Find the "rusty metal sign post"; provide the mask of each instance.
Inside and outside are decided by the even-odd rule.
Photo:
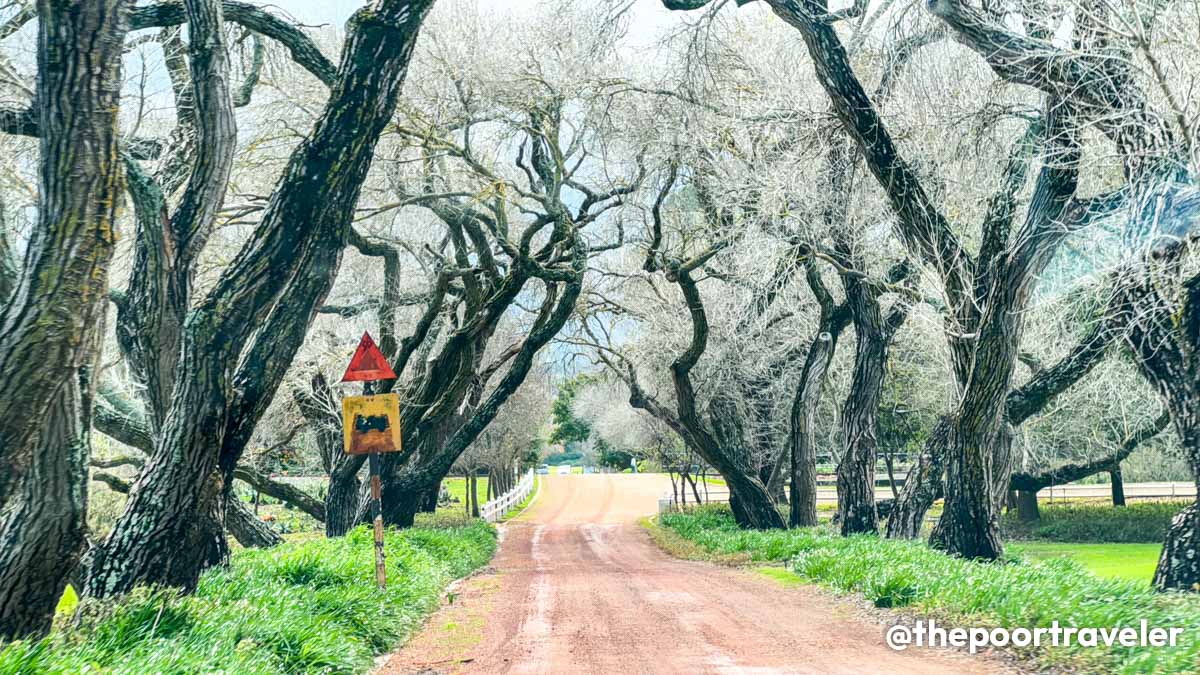
[[[343,437],[345,451],[350,454],[368,454],[371,494],[371,508],[374,518],[374,544],[377,587],[382,589],[386,588],[386,576],[380,469],[380,452],[398,452],[401,448],[399,397],[396,393],[374,393],[383,381],[393,380],[397,377],[368,333],[364,333],[341,382],[362,381],[364,385],[363,396],[343,397]]]

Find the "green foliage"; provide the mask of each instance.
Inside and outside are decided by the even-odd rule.
[[[878,607],[909,607],[959,625],[1030,628],[1048,626],[1056,619],[1063,626],[1100,627],[1135,626],[1144,618],[1150,626],[1185,628],[1180,645],[1173,649],[1146,647],[1078,647],[1018,651],[1042,666],[1092,672],[1148,673],[1193,672],[1200,654],[1200,599],[1192,595],[1155,593],[1148,583],[1096,578],[1073,560],[1058,558],[1037,563],[1017,557],[1002,563],[980,563],[947,556],[919,542],[886,540],[871,536],[840,537],[824,527],[765,532],[739,529],[726,507],[709,507],[682,514],[661,515],[661,524],[707,552],[729,556],[742,554],[753,560],[786,562],[797,576],[846,592],[860,593]]]
[[[629,468],[634,455],[631,453],[623,450],[615,449],[602,439],[598,439],[597,446],[599,453],[598,463],[603,466],[621,470]]]
[[[575,465],[579,464],[582,458],[582,454],[578,452],[568,451],[566,452],[551,454],[545,458],[544,463],[552,465],[569,464]]]
[[[1023,523],[1017,520],[1015,512],[1005,514],[1002,520],[1002,529],[1008,538],[1031,539],[1064,542],[1131,543],[1162,543],[1171,520],[1180,511],[1187,506],[1188,502],[1138,502],[1122,507],[1100,504],[1078,504],[1044,505],[1040,507],[1041,519],[1032,523]]]
[[[552,408],[552,416],[554,427],[548,440],[551,443],[560,443],[581,442],[587,440],[591,432],[590,426],[587,422],[576,417],[572,410],[573,403],[580,390],[598,380],[595,375],[581,374],[563,383],[560,387]]]
[[[521,455],[521,473],[525,472],[538,465],[541,464],[539,448],[530,448]],[[536,441],[536,443],[541,443],[541,441]]]
[[[371,670],[374,655],[387,651],[417,630],[450,580],[467,575],[490,560],[496,545],[495,529],[485,523],[456,520],[452,527],[434,528],[425,526],[387,533],[388,590],[381,592],[375,588],[371,532],[362,527],[339,539],[317,539],[264,550],[245,550],[235,555],[230,566],[205,573],[194,596],[181,596],[171,591],[140,589],[114,602],[83,601],[77,625],[35,643],[19,642],[0,647],[0,674],[99,672],[196,673],[200,672],[255,673],[351,673]]]

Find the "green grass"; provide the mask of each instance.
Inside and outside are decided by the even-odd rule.
[[[1007,548],[1011,553],[1035,560],[1066,557],[1076,561],[1091,573],[1103,578],[1126,579],[1148,584],[1152,580],[1162,544],[1122,543],[1103,544],[1040,542],[1027,541],[1013,544]]]
[[[465,512],[466,508],[467,482],[463,477],[444,478],[443,483],[452,499],[452,503],[440,510],[453,511]],[[477,479],[477,491],[480,507],[487,501],[488,478],[480,475]]]
[[[1051,649],[1014,649],[1017,654],[1043,667],[1088,672],[1153,673],[1196,672],[1200,650],[1200,599],[1193,594],[1157,594],[1143,581],[1098,578],[1073,559],[1054,557],[1040,561],[1016,555],[1003,562],[987,564],[950,557],[915,541],[893,541],[871,536],[840,537],[825,527],[761,532],[738,529],[726,507],[707,507],[680,514],[666,514],[660,517],[661,528],[711,556],[784,563],[799,577],[843,592],[860,594],[879,607],[902,608],[963,626],[1043,628],[1055,620],[1064,626],[1095,627],[1137,626],[1143,618],[1152,626],[1184,628],[1182,643],[1174,648],[1132,647],[1066,647]]]
[[[446,584],[486,564],[496,549],[495,529],[483,522],[443,519],[423,519],[416,528],[386,533],[388,587],[385,592],[375,589],[371,533],[363,527],[340,539],[320,539],[237,553],[228,567],[205,572],[194,595],[182,596],[167,590],[139,589],[115,602],[84,601],[78,609],[79,625],[57,630],[49,638],[33,643],[19,642],[0,647],[0,674],[59,673],[353,673],[371,670],[374,655],[388,651],[408,637],[437,606]]]
[[[1139,502],[1120,507],[1102,503],[1081,503],[1042,505],[1040,509],[1041,519],[1032,523],[1022,523],[1016,519],[1016,514],[1011,512],[1004,515],[1002,525],[1006,537],[1064,542],[1119,543],[1162,543],[1171,520],[1189,502],[1165,501],[1161,502]]]

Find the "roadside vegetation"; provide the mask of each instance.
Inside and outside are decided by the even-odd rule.
[[[1195,597],[1177,593],[1155,593],[1148,583],[1096,578],[1075,561],[1064,559],[1036,561],[1013,555],[999,563],[973,562],[945,555],[920,542],[882,539],[874,536],[841,537],[825,527],[767,531],[740,529],[727,508],[714,506],[659,516],[657,539],[675,554],[716,560],[782,563],[797,577],[846,593],[860,594],[878,608],[903,609],[966,626],[1042,628],[1057,619],[1062,625],[1103,627],[1136,626],[1144,619],[1152,626],[1184,628],[1183,642],[1175,648],[1072,647],[1013,650],[1016,654],[1043,666],[1098,672],[1144,673],[1194,671],[1200,651],[1200,604]]]
[[[1002,528],[1006,536],[1013,539],[1029,539],[1059,542],[1118,543],[1161,543],[1166,534],[1172,519],[1187,503],[1179,501],[1132,503],[1126,506],[1114,507],[1109,504],[1085,503],[1054,504],[1041,506],[1039,519],[1029,523],[1020,521],[1013,512],[1006,513],[1002,521]]]
[[[480,521],[440,516],[423,518],[415,528],[388,532],[386,542],[388,585],[385,592],[375,589],[371,532],[361,527],[340,538],[318,538],[282,544],[270,550],[243,550],[234,555],[229,566],[205,572],[194,595],[141,588],[115,601],[84,601],[75,620],[62,612],[56,620],[63,625],[41,641],[11,643],[0,650],[0,674],[111,672],[177,673],[366,673],[373,665],[373,657],[395,647],[421,626],[425,617],[437,607],[441,594],[451,580],[468,575],[489,561],[496,547],[495,529]]]

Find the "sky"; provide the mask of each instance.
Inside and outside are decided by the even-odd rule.
[[[364,0],[275,0],[267,4],[278,7],[304,24],[327,24],[342,26],[354,11],[365,4]],[[682,13],[669,11],[662,6],[661,0],[633,0],[630,39],[637,43],[649,42],[663,29],[676,24],[682,19]],[[535,7],[540,0],[477,0],[477,4],[483,9],[507,8],[518,11]]]

